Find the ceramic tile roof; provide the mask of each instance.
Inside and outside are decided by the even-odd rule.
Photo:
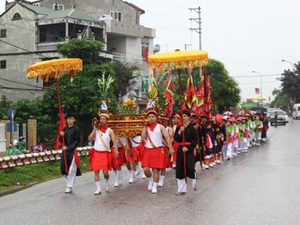
[[[32,11],[36,12],[34,13],[45,15],[39,18],[42,19],[52,19],[65,18],[67,17],[75,19],[80,19],[88,21],[98,22],[100,21],[76,9],[75,9],[55,10],[43,7],[34,6],[29,4],[21,3],[20,4],[29,9]]]
[[[32,11],[33,11],[38,14],[48,15],[48,14],[53,12],[55,10],[44,7],[42,7],[34,6],[29,4],[23,3],[18,3],[21,5],[31,10]]]
[[[51,13],[46,16],[41,18],[42,19],[48,19],[65,18],[67,17],[75,19],[80,19],[90,21],[99,22],[99,20],[88,15],[83,13],[80,11],[76,9],[67,9],[65,10],[59,10],[57,11],[55,10]]]

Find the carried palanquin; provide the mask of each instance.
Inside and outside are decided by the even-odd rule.
[[[114,133],[118,136],[125,137],[134,137],[141,134],[145,125],[147,121],[147,115],[145,114],[109,114],[109,127],[113,129]],[[101,113],[99,109],[99,116],[100,114]]]
[[[119,110],[119,114],[112,114],[108,112],[109,116],[109,127],[113,129],[114,133],[118,136],[123,137],[134,137],[141,134],[145,125],[147,121],[147,114],[144,112],[140,113],[142,114],[137,114],[136,105],[135,101],[131,98],[127,98],[122,104]],[[100,107],[98,114],[100,115],[103,111]]]

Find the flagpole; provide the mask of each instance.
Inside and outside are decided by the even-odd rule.
[[[180,70],[178,70],[178,77],[179,89],[180,105],[181,122],[184,127],[183,120],[183,111],[182,106],[183,102],[182,91],[182,83],[181,79]],[[187,183],[187,179],[186,162],[186,152],[183,152],[184,169],[184,173],[185,183]],[[185,147],[185,134],[184,132],[186,131],[183,131],[182,134],[182,141],[183,143],[182,148]]]
[[[59,83],[58,78],[55,79],[56,81],[57,96],[58,98],[58,104],[60,116],[61,116],[62,112],[61,101],[60,94]],[[68,173],[68,166],[67,161],[66,150],[63,150],[64,161],[65,171],[67,175]],[[63,147],[65,144],[64,136],[62,136]]]

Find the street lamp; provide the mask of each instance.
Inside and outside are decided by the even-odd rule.
[[[295,66],[294,63],[291,62],[283,59],[280,61],[289,63],[294,67]]]
[[[254,71],[251,72],[254,73],[261,75],[260,76],[260,98],[262,98],[262,74],[258,72]]]

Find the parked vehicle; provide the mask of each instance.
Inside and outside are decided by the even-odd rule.
[[[293,109],[292,116],[293,114],[293,119],[297,119],[300,118],[300,103],[297,103],[293,105]]]
[[[278,115],[277,120],[277,124],[281,124],[285,125],[289,122],[288,120],[288,116],[286,112],[282,110],[275,110],[270,112],[270,120],[271,126],[275,125],[275,113],[276,111]]]
[[[252,107],[250,110],[250,112],[253,116],[253,114],[257,114],[266,113],[267,112],[267,108],[266,108],[262,106],[254,106],[256,107]]]
[[[267,111],[267,115],[268,119],[270,119],[271,113],[271,112],[279,110],[283,111],[279,108],[268,108]]]

